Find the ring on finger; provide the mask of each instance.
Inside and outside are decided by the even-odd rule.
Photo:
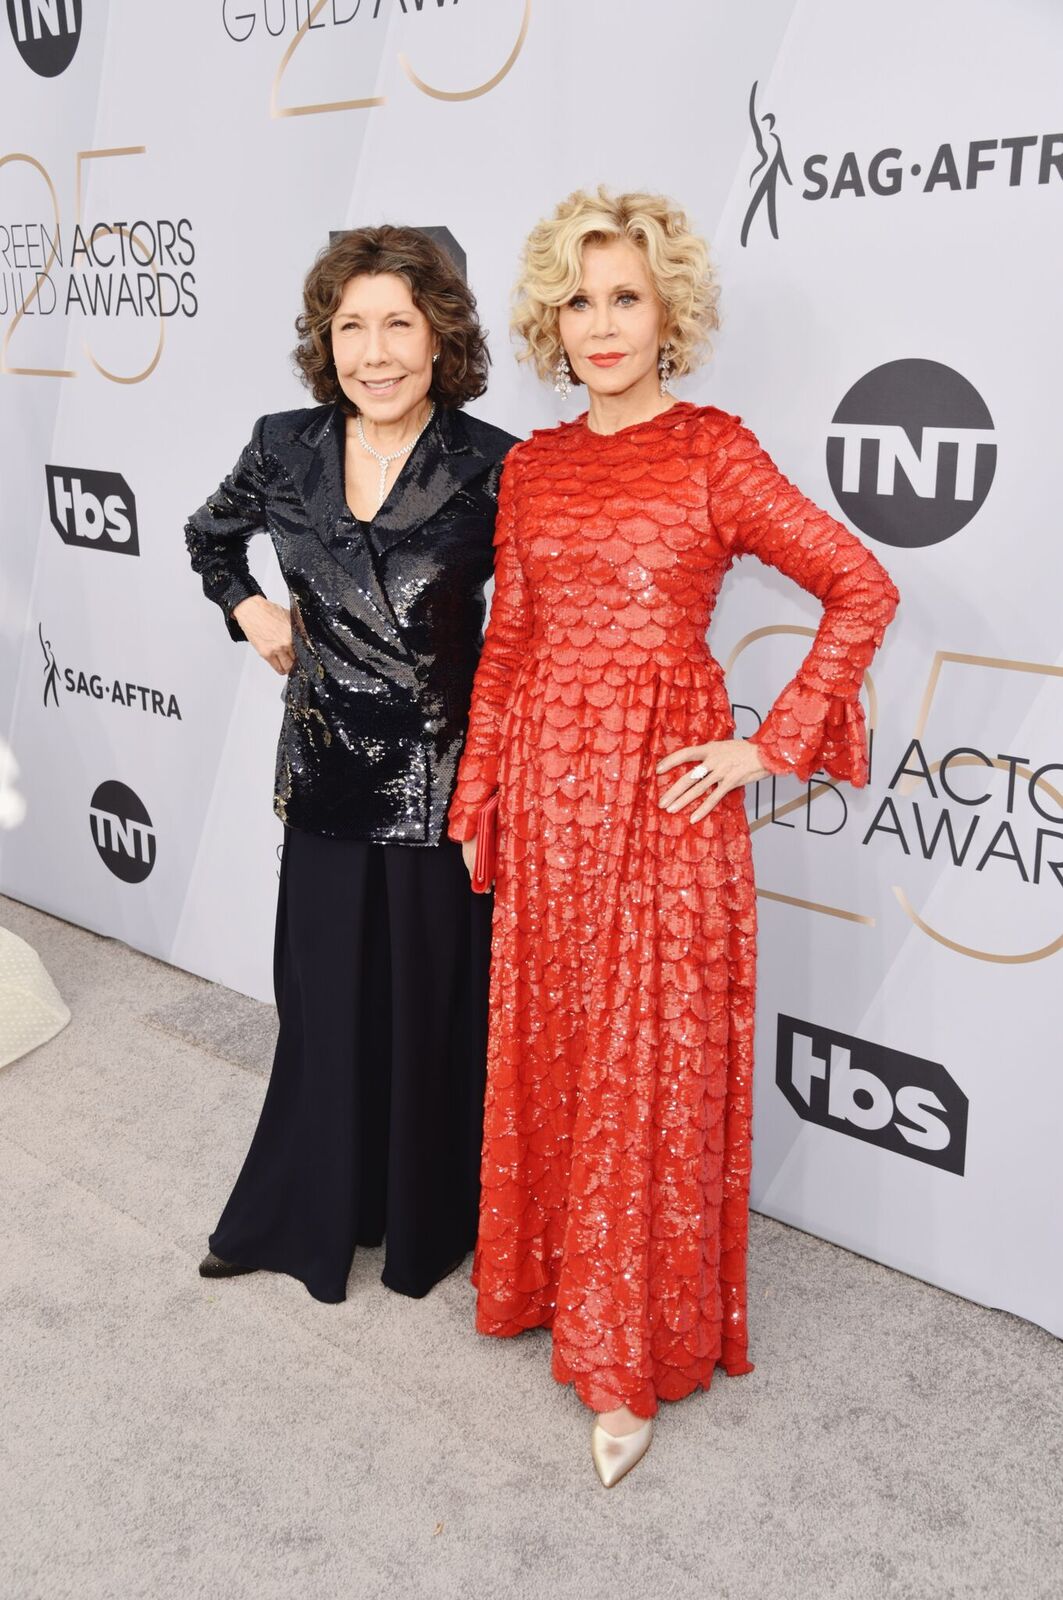
[[[688,776],[693,781],[699,781],[709,776],[709,770],[704,763],[700,762],[692,768]]]

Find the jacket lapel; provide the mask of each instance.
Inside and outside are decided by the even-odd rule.
[[[438,405],[436,412],[369,528],[369,536],[375,551],[384,554],[429,522],[462,486],[483,471],[487,460],[470,442],[460,413]]]
[[[303,501],[308,526],[343,574],[340,592],[343,607],[358,632],[365,633],[365,642],[383,643],[404,659],[408,654],[398,628],[364,527],[355,522],[345,501],[344,478],[345,421],[340,407],[334,406],[314,414],[293,438],[291,475]]]

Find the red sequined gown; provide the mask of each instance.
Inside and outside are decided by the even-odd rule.
[[[898,602],[890,577],[860,541],[791,486],[736,418],[680,402],[657,418],[602,437],[580,420],[534,434],[507,456],[496,533],[496,587],[450,819],[451,838],[472,837],[478,807],[498,787],[500,802],[481,1218],[474,1270],[479,1331],[498,1336],[551,1325],[554,1375],[597,1412],[625,1403],[639,1416],[710,1383],[716,1364],[730,1374],[748,1373],[745,1283],[753,1050],[756,896],[742,790],[731,792],[703,822],[660,810],[657,761],[674,748],[733,736],[728,693],[705,636],[721,581],[734,558],[749,553],[781,570],[823,601],[824,613],[812,650],[756,735],[765,768],[806,778],[819,769],[861,785],[867,775],[860,681]]]

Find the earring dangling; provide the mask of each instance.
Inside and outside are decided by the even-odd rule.
[[[555,368],[554,390],[563,400],[568,398],[571,391],[571,372],[565,351],[562,349]]]
[[[662,396],[671,394],[672,365],[671,354],[672,348],[671,344],[667,342],[660,351],[658,367],[660,386],[660,392]]]

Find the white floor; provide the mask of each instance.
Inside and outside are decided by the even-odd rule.
[[[0,1354],[4,1416],[0,1437],[0,1597],[4,1600],[360,1600],[471,1596],[475,1600],[596,1600],[629,1595],[658,1600],[861,1600],[865,1597],[1058,1599],[1063,1590],[1063,1367],[1059,1342],[1023,1321],[966,1303],[762,1218],[754,1218],[751,1249],[753,1374],[663,1411],[649,1457],[611,1493],[599,1488],[588,1456],[588,1414],[549,1378],[547,1336],[492,1342],[472,1332],[472,1291],[462,1272],[416,1303],[381,1288],[379,1254],[358,1257],[345,1305],[322,1307],[291,1281],[263,1274],[218,1284],[200,1281],[194,1268],[243,1154],[262,1098],[273,1025],[265,1008],[3,899],[0,920],[40,950],[74,1017],[51,1043],[0,1072]]]

